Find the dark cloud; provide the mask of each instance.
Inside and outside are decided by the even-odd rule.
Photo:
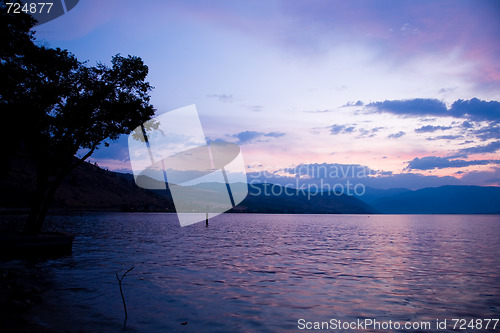
[[[342,125],[334,124],[329,127],[330,131],[330,134],[335,135],[343,133],[351,133],[356,129],[352,126]]]
[[[362,106],[365,104],[361,101],[359,100],[356,102],[346,102],[348,103],[343,106],[345,107],[358,106]]]
[[[362,128],[359,129],[360,137],[364,137],[368,136],[370,137],[374,136],[374,134],[370,134],[370,131]]]
[[[487,126],[474,130],[473,132],[480,140],[485,141],[489,139],[500,139],[500,126]]]
[[[341,133],[343,131],[345,127],[345,125],[334,125],[330,126],[330,133],[334,135]]]
[[[369,167],[360,165],[334,164],[322,163],[324,164],[302,164],[295,167],[268,172],[267,171],[247,173],[249,182],[263,182],[276,184],[296,188],[306,188],[314,183],[319,188],[327,189],[331,188],[337,184],[344,185],[349,181],[351,186],[362,185],[368,187],[385,189],[394,188],[401,188],[418,189],[426,187],[433,187],[445,185],[459,185],[464,183],[461,180],[451,176],[442,177],[430,175],[423,175],[415,173],[409,173],[395,174],[388,171],[373,171]],[[482,177],[492,178],[493,174],[489,174]]]
[[[475,154],[492,153],[496,152],[496,151],[500,150],[500,140],[498,141],[494,141],[486,145],[479,146],[466,148],[459,150],[459,152],[451,157],[461,157],[465,158],[469,155]]]
[[[286,133],[276,132],[272,132],[266,133],[254,131],[246,131],[233,135],[234,137],[238,138],[238,144],[246,144],[256,140],[257,139],[263,137],[275,137],[273,138],[284,136],[285,134]]]
[[[443,136],[431,137],[430,137],[425,140],[452,140],[461,139],[464,137],[461,135],[441,135]]]
[[[367,104],[367,107],[377,112],[386,112],[406,116],[447,116],[447,109],[444,103],[436,99],[427,99],[417,98],[419,99],[403,100],[389,100]]]
[[[461,124],[461,128],[462,127],[467,129],[475,127],[474,126],[471,122],[467,121],[465,121]]]
[[[500,178],[489,178],[491,179],[486,179],[485,182],[492,183],[497,183],[497,185],[500,185]]]
[[[357,132],[361,134],[357,137],[372,137],[374,136],[376,132],[377,132],[384,127],[377,127],[370,129],[358,128],[358,129],[354,126],[352,126],[357,124],[347,125],[343,125],[335,124],[328,127],[330,131],[330,134],[334,135],[343,134],[351,134],[355,132]]]
[[[248,143],[261,136],[262,136],[262,133],[254,131],[245,131],[234,135],[234,136],[238,138],[238,142],[239,144],[243,144]]]
[[[500,167],[493,166],[490,170],[465,172],[467,173],[461,173],[461,178],[450,176],[423,175],[418,173],[409,172],[399,173],[394,173],[382,170],[375,171],[366,166],[354,164],[351,165],[347,164],[323,163],[321,164],[301,164],[297,166],[271,171],[251,172],[247,173],[249,182],[263,182],[283,185],[295,188],[306,188],[311,184],[315,184],[319,188],[328,189],[328,186],[332,187],[336,184],[346,185],[348,180],[352,186],[359,184],[368,187],[384,189],[395,188],[406,188],[415,190],[427,187],[436,187],[446,185],[495,185],[500,177]]]
[[[477,171],[472,171],[464,175],[461,179],[464,183],[473,184],[496,185],[500,185],[500,167],[492,167],[493,170]]]
[[[436,99],[430,99],[416,98],[418,99],[400,100],[388,100],[381,102],[374,102],[366,105],[367,108],[376,112],[385,112],[403,116],[437,116],[442,117],[449,116],[459,118],[466,118],[473,121],[488,121],[496,123],[500,122],[500,102],[494,101],[486,101],[475,98],[468,100],[458,100],[453,103],[449,110],[443,102]]]
[[[452,159],[444,157],[432,156],[428,156],[420,158],[415,158],[408,163],[407,170],[428,170],[450,168],[455,168],[472,166],[477,165],[499,164],[500,160],[475,160],[469,161],[461,159]]]
[[[434,132],[438,130],[445,130],[453,128],[449,126],[437,126],[427,125],[419,128],[415,129],[415,132],[420,133],[425,133]]]
[[[374,127],[376,128],[366,129],[362,128],[358,129],[359,133],[361,134],[359,136],[360,138],[365,137],[371,137],[375,136],[377,132],[381,129],[383,129],[383,127]]]
[[[285,133],[279,132],[270,132],[262,135],[265,135],[263,136],[272,137],[280,137],[285,135]]]
[[[429,187],[436,187],[446,185],[460,185],[462,184],[461,180],[451,176],[445,176],[443,177],[431,175],[422,175],[417,173],[413,173],[402,173],[385,176],[370,177],[364,182],[365,186],[369,187],[385,189],[396,188],[406,188],[414,190]]]
[[[227,141],[221,138],[216,138],[206,137],[207,143],[209,143],[209,144],[213,142],[215,143],[220,142],[225,143],[223,142],[227,142]]]
[[[388,135],[388,138],[395,138],[393,139],[399,138],[406,134],[405,132],[401,131],[397,133],[395,133]]]
[[[212,95],[208,95],[208,97],[215,98],[216,98],[220,101],[226,103],[233,102],[234,98],[233,99],[233,95],[229,94],[210,94]]]
[[[449,111],[456,117],[465,117],[471,120],[478,121],[487,121],[500,122],[500,102],[494,101],[489,101],[489,102],[475,98],[469,100],[458,100],[453,103]]]

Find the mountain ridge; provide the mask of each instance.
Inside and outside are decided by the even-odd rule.
[[[138,187],[135,183],[133,175],[108,171],[90,163],[85,162],[68,175],[56,192],[51,208],[52,210],[91,211],[175,212],[172,198],[169,190],[149,190]],[[248,213],[316,213],[320,214],[369,213],[374,212],[368,205],[356,198],[343,195],[314,195],[305,191],[288,189],[278,185],[270,184],[256,184],[248,187],[249,195],[239,204],[229,212]],[[1,211],[26,211],[29,207],[34,192],[35,176],[35,169],[33,163],[28,160],[17,159],[13,161],[8,175],[0,180],[0,205]],[[210,183],[199,184],[199,188],[205,187],[207,197],[219,194],[210,190]],[[256,193],[258,189],[263,194],[266,190],[273,195],[263,195]],[[169,184],[170,187],[179,185]]]
[[[460,185],[445,185],[443,186],[422,188],[424,189],[401,191],[401,193],[384,196],[382,195],[378,197],[374,196],[370,198],[369,202],[379,213],[386,214],[500,214],[500,187],[490,186]]]
[[[254,213],[370,214],[500,214],[500,187],[468,186],[450,185],[412,190],[401,188],[385,189],[367,188],[363,196],[349,196],[331,191],[315,192],[291,188],[269,183],[249,183],[248,188],[249,193],[246,198],[229,212]],[[56,193],[52,206],[52,210],[87,211],[127,211],[176,212],[169,190],[146,190],[135,185],[134,175],[108,171],[90,163],[84,163],[68,175]],[[35,170],[33,164],[27,160],[19,159],[11,162],[10,173],[0,178],[0,211],[6,212],[15,210],[26,211],[34,192]],[[193,186],[198,189],[201,197],[206,196],[218,195],[213,189],[216,184],[204,183]]]

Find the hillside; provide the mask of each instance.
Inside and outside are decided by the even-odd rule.
[[[357,196],[356,197],[366,203],[373,206],[376,202],[382,198],[384,198],[397,195],[408,192],[411,192],[411,190],[404,188],[400,188],[380,189],[376,188],[366,187],[363,195]]]
[[[55,210],[116,211],[175,211],[169,191],[159,190],[146,190],[136,186],[132,175],[107,171],[88,163],[84,163],[69,175],[57,191],[51,208]],[[249,195],[231,212],[266,213],[327,213],[331,214],[354,213],[369,213],[374,211],[369,206],[357,198],[325,192],[312,195],[305,191],[300,191],[289,189],[285,190],[280,185],[264,184],[254,184],[249,187]],[[25,210],[29,207],[34,191],[34,178],[35,170],[32,164],[26,160],[16,160],[12,162],[9,174],[0,181],[1,192],[0,197],[0,206],[3,211],[18,210]],[[194,195],[189,191],[190,199],[202,208],[207,207],[220,196],[213,188],[220,188],[221,184],[204,183],[193,187],[197,190]],[[183,188],[188,193],[189,187]],[[242,183],[239,187],[246,186]]]
[[[355,214],[380,213],[387,214],[500,214],[500,187],[463,186],[445,186],[434,188],[426,188],[414,191],[406,189],[390,189],[386,190],[367,188],[364,196],[356,197],[330,192],[309,193],[272,184],[250,184],[248,188],[248,196],[230,212],[251,213],[284,213]],[[69,175],[58,190],[51,208],[55,210],[86,211],[175,211],[170,192],[163,190],[145,190],[136,185],[132,175],[107,171],[88,163],[84,163]],[[0,211],[26,211],[30,204],[34,191],[34,167],[29,161],[19,159],[12,161],[9,173],[0,180]],[[212,202],[220,202],[221,194],[213,189],[220,189],[223,184],[213,183],[206,183],[182,188],[190,202],[201,209],[213,206]],[[244,183],[233,185],[242,188]]]
[[[57,210],[114,211],[173,211],[173,204],[164,197],[136,186],[132,178],[123,177],[118,173],[107,171],[89,163],[83,163],[68,175],[56,192],[51,208]],[[18,210],[24,210],[29,206],[32,199],[35,187],[35,169],[32,163],[27,160],[18,159],[12,161],[7,175],[0,180],[0,206],[3,211]]]
[[[233,211],[268,213],[299,213],[322,214],[362,214],[373,213],[373,209],[369,205],[354,197],[338,193],[330,192],[309,193],[303,190],[289,189],[285,190],[282,186],[271,184],[251,184],[249,187],[249,194]]]
[[[500,213],[500,187],[464,186],[441,186],[443,187],[428,188],[412,191],[409,190],[376,199],[371,197],[370,203],[379,213],[402,214],[496,214]]]
[[[290,188],[286,188],[279,185],[258,183],[248,185],[248,194],[245,199],[229,212],[247,213],[251,213],[312,214],[359,214],[372,213],[374,210],[368,205],[359,199],[354,197],[332,192],[309,193],[304,190],[298,190]],[[215,206],[219,203],[224,201],[225,189],[225,185],[218,183],[202,183],[191,187],[185,187],[183,191],[195,190],[189,192],[189,196],[185,195],[183,196],[202,208]],[[232,188],[241,190],[246,184],[240,183],[232,184]],[[158,194],[169,195],[162,191],[157,191]],[[215,192],[216,187],[222,192]]]

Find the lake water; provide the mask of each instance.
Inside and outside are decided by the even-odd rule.
[[[102,324],[102,331],[120,330],[124,319],[123,306],[115,273],[123,274],[128,268],[135,267],[124,279],[123,287],[129,316],[125,330],[144,332],[262,332],[299,331],[298,319],[310,322],[336,320],[349,321],[374,319],[380,322],[432,322],[434,332],[436,320],[448,319],[448,330],[451,318],[475,319],[500,317],[500,216],[440,215],[299,215],[223,214],[212,219],[208,227],[203,223],[180,228],[175,214],[116,214],[50,217],[48,227],[77,234],[72,255],[66,258],[38,261],[31,265],[52,279],[57,289],[48,293],[53,302],[60,300],[72,305],[72,311],[80,311],[97,328]]]

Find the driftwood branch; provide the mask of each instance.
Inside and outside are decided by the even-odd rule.
[[[127,273],[128,273],[136,267],[134,266],[129,269],[123,274],[121,278],[120,279],[118,275],[116,272],[116,277],[118,281],[119,285],[119,287],[123,303],[125,316],[124,324],[127,320],[128,316],[127,311],[126,304],[122,288],[122,282]]]

